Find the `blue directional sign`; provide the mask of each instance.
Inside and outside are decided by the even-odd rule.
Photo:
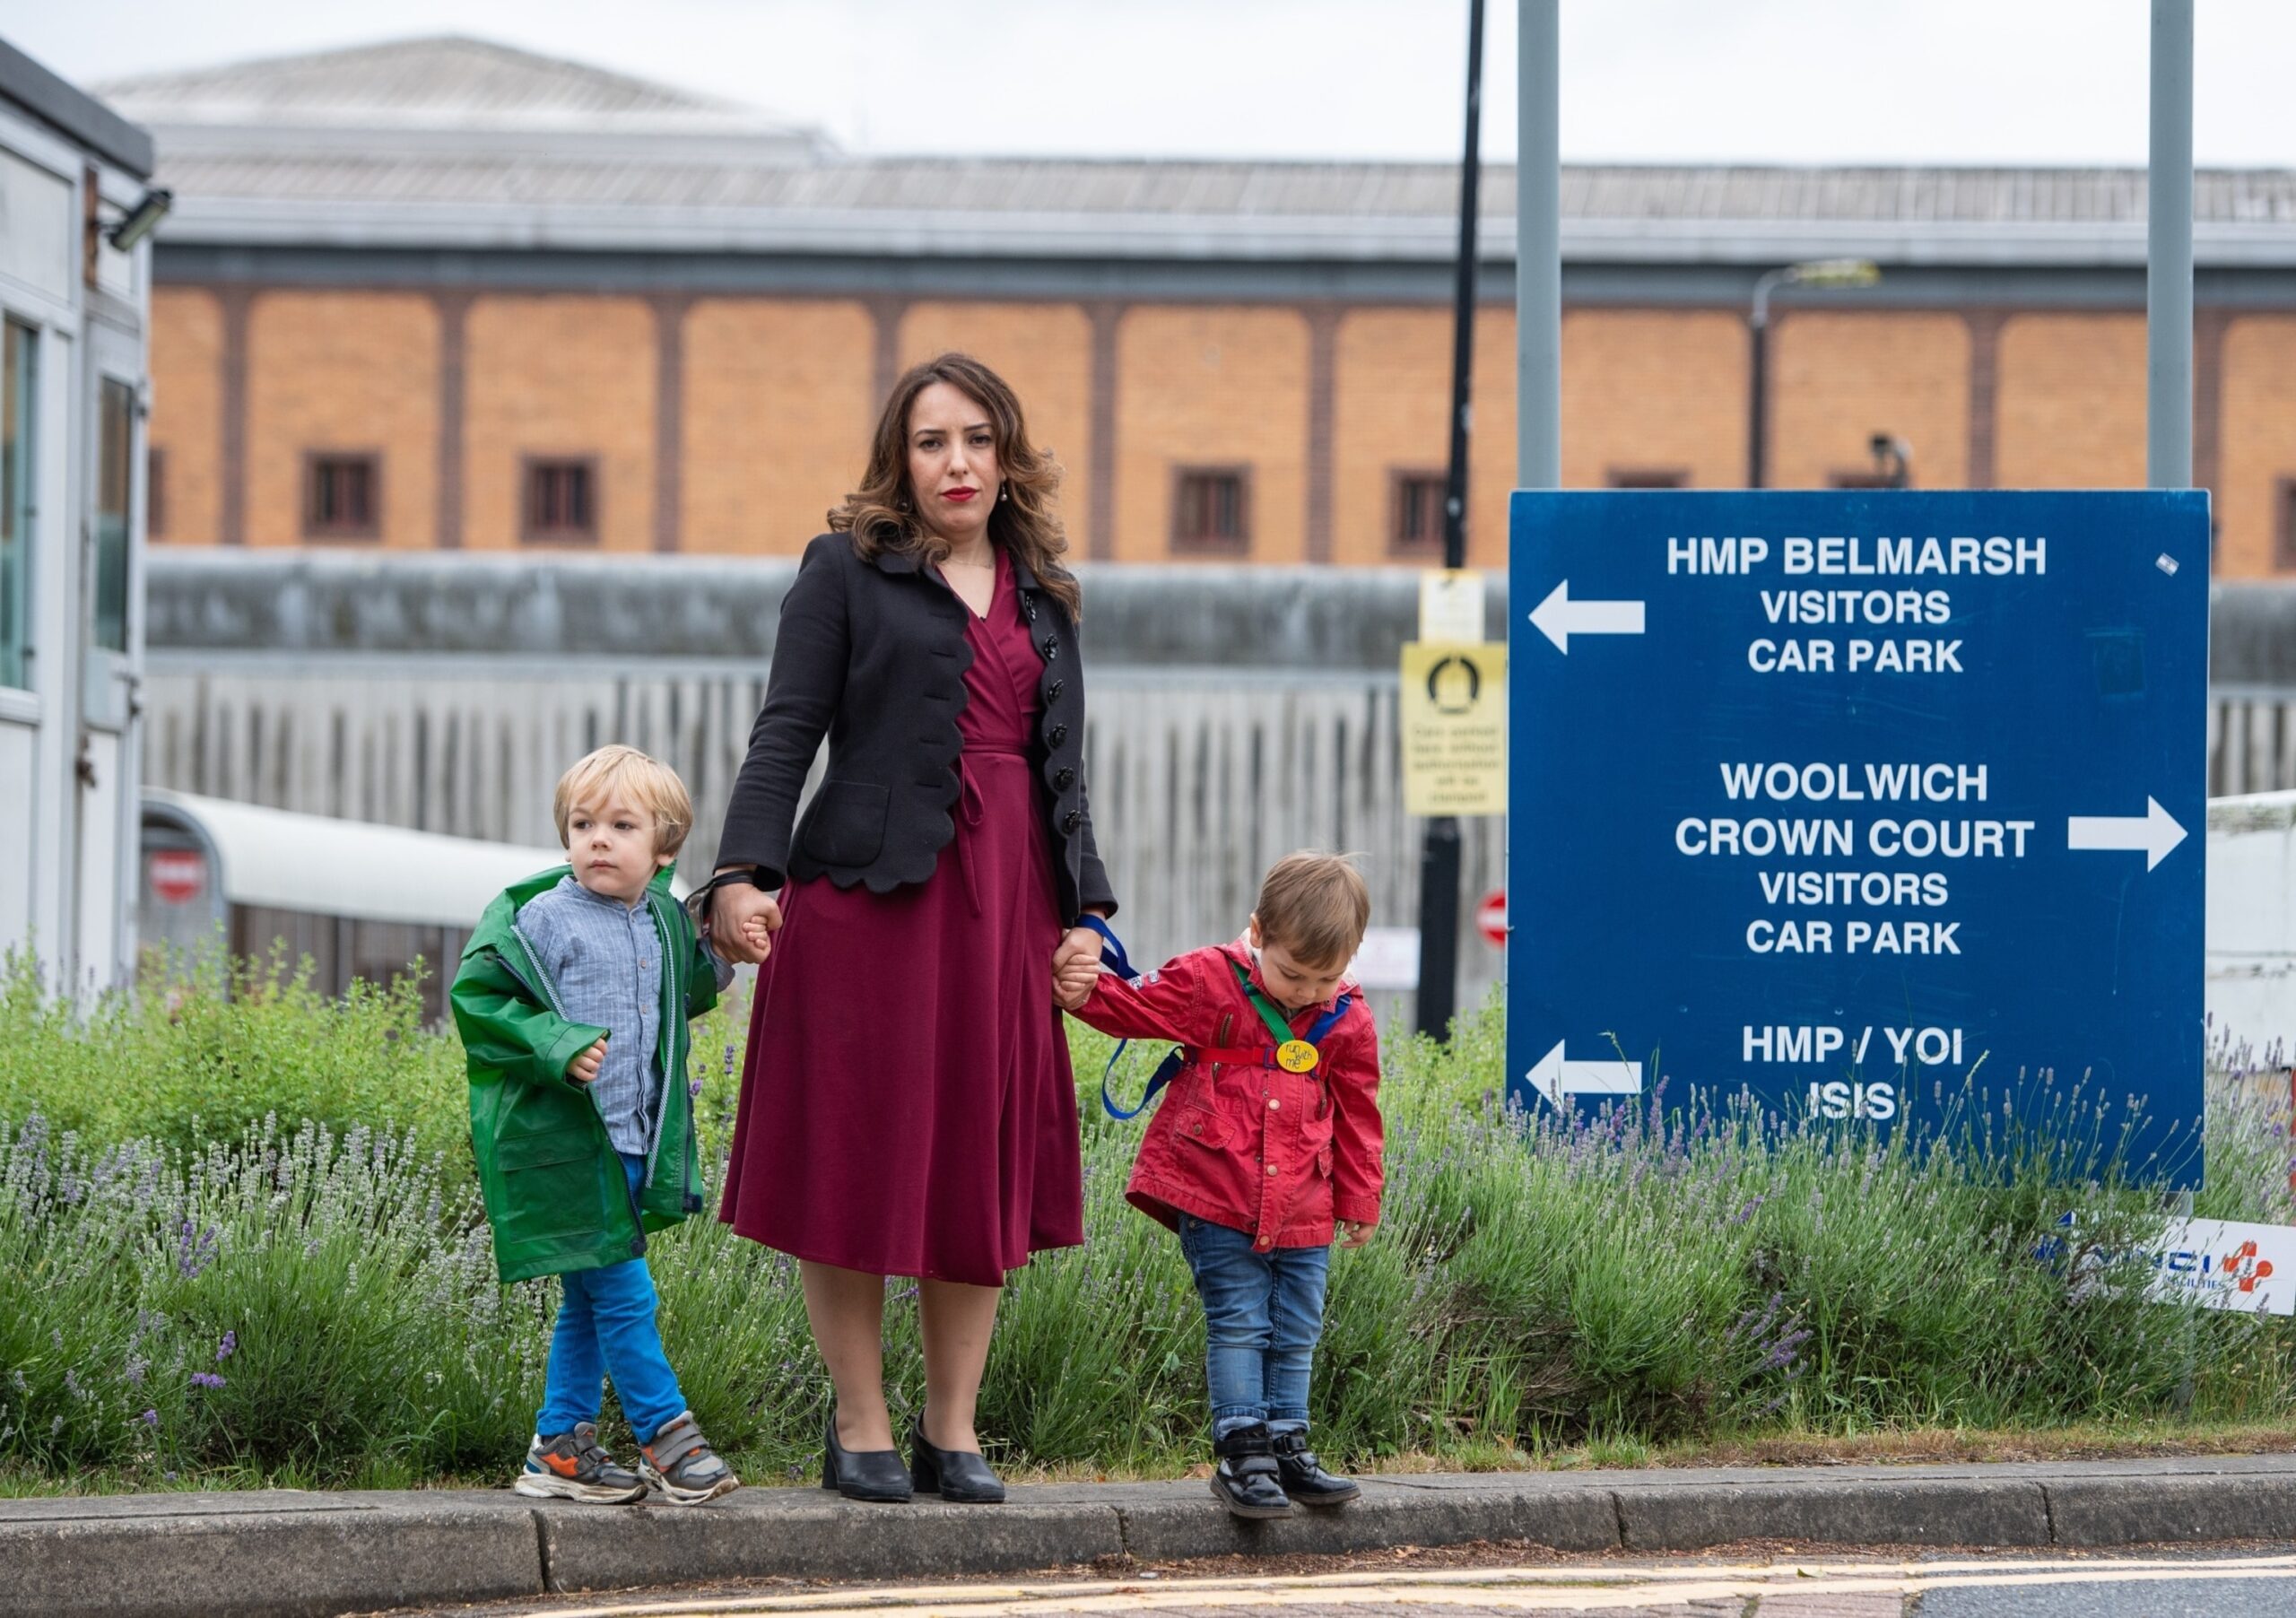
[[[2205,492],[1516,492],[1512,504],[1508,1004],[1510,1089],[1527,1107],[1572,1106],[1663,1091],[1669,1104],[1748,1093],[1776,1112],[1915,1129],[1966,1090],[2039,1116],[2079,1084],[2083,1102],[2109,1106],[2107,1135],[2132,1127],[2127,1170],[2176,1187],[2200,1178],[2208,517]]]

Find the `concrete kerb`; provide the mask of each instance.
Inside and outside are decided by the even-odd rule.
[[[1848,1544],[1875,1544],[2031,1547],[2050,1545],[2050,1517],[2044,1486],[2032,1480],[1926,1478],[1859,1481],[1830,1485],[1823,1480],[1760,1483],[1709,1483],[1617,1491],[1622,1549],[1639,1552],[1686,1551],[1745,1539],[1776,1539]]]
[[[2104,1547],[2144,1540],[2196,1541],[2227,1539],[2296,1540],[2296,1474],[2223,1474],[2210,1477],[2068,1477],[2050,1483],[2048,1486],[2053,1543],[2068,1547]]]
[[[651,1506],[613,1510],[552,1501],[535,1509],[544,1583],[553,1591],[613,1588],[670,1582],[778,1577],[870,1579],[1005,1572],[1083,1563],[1125,1553],[1119,1514],[1107,1501],[1039,1498],[1056,1491],[1016,1490],[1009,1504],[995,1508],[952,1506],[925,1500],[903,1508],[859,1506],[813,1490],[749,1488],[700,1509]]]
[[[309,1618],[400,1605],[544,1594],[535,1514],[512,1494],[441,1492],[365,1494],[266,1492],[244,1495],[195,1494],[0,1502],[0,1614],[170,1618],[199,1614],[247,1614],[260,1618]]]
[[[2072,1548],[2221,1539],[2296,1540],[2296,1456],[2110,1462],[1431,1475],[1369,1479],[1359,1505],[1270,1523],[1242,1523],[1222,1513],[1203,1483],[1019,1487],[1004,1508],[857,1506],[808,1489],[750,1489],[702,1509],[586,1507],[483,1492],[190,1494],[0,1501],[0,1613],[169,1618],[225,1613],[264,1618],[316,1618],[379,1607],[753,1577],[878,1579],[1074,1568],[1120,1556],[1148,1562],[1229,1554],[1332,1553],[1516,1539],[1576,1553],[1694,1551],[1735,1541],[1772,1538],[1808,1545],[1880,1544]]]

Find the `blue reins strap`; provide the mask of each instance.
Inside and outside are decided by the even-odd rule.
[[[1115,1066],[1130,1042],[1119,1040],[1103,1070],[1100,1096],[1105,1113],[1118,1121],[1127,1121],[1145,1111],[1185,1067],[1187,1058],[1186,1048],[1177,1048],[1170,1051],[1152,1074],[1138,1105],[1127,1110],[1117,1106],[1109,1089]],[[1090,927],[1102,937],[1101,963],[1129,982],[1135,976],[1123,944],[1105,920],[1090,914],[1078,917],[1078,925]],[[1306,1042],[1319,1048],[1323,1040],[1349,1009],[1352,996],[1343,993],[1309,1029]]]
[[[1103,1073],[1101,1097],[1104,1110],[1113,1118],[1121,1121],[1133,1119],[1147,1109],[1161,1092],[1183,1069],[1186,1064],[1185,1050],[1176,1048],[1170,1051],[1152,1076],[1138,1105],[1129,1109],[1120,1109],[1113,1100],[1109,1087],[1114,1066],[1128,1041],[1120,1041]]]
[[[1103,1071],[1100,1097],[1105,1112],[1113,1118],[1123,1122],[1140,1116],[1185,1066],[1185,1053],[1177,1048],[1170,1053],[1151,1079],[1139,1105],[1128,1110],[1118,1108],[1109,1089],[1115,1066],[1130,1042],[1119,1039]],[[1135,975],[1122,942],[1102,918],[1087,914],[1078,917],[1078,924],[1097,932],[1102,939],[1101,963],[1129,982]]]
[[[1121,942],[1104,918],[1087,913],[1079,916],[1075,925],[1095,931],[1102,939],[1100,961],[1127,980],[1135,975]]]
[[[1321,1015],[1312,1026],[1307,1037],[1307,1042],[1318,1048],[1319,1053],[1323,1040],[1349,1009],[1351,996],[1344,993],[1335,999],[1331,1009]]]

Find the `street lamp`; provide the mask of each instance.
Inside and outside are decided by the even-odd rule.
[[[1903,438],[1885,431],[1877,431],[1869,435],[1869,448],[1875,465],[1877,485],[1889,489],[1905,489],[1911,485],[1911,447]]]
[[[146,190],[133,207],[120,219],[105,229],[104,239],[116,249],[124,252],[129,251],[155,228],[170,209],[174,200],[171,189],[159,187]]]
[[[1770,294],[1781,284],[1824,288],[1866,287],[1878,283],[1883,275],[1878,265],[1870,260],[1848,258],[1806,261],[1766,271],[1754,283],[1750,315],[1751,367],[1748,488],[1764,487],[1766,468],[1766,403],[1767,333]]]

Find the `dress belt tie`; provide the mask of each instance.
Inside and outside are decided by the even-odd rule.
[[[976,756],[1010,757],[1025,761],[1029,755],[1023,748],[987,745],[968,745],[960,752],[957,766],[961,789],[957,812],[968,830],[976,831],[983,824],[986,815],[985,803],[970,764]],[[965,851],[966,839],[960,839],[958,857],[972,915],[978,916],[983,912],[972,857]]]

